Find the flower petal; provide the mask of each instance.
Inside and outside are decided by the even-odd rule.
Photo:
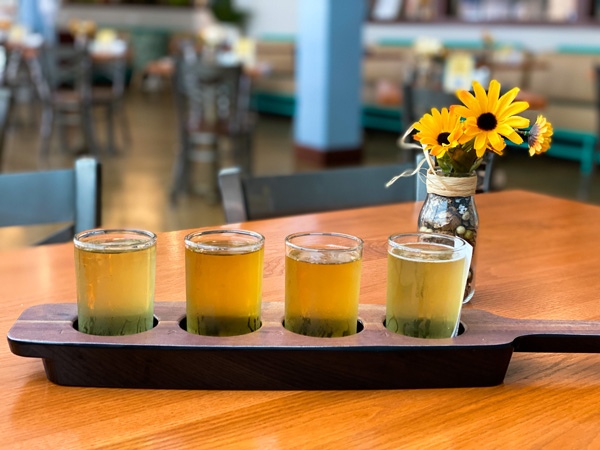
[[[525,128],[529,126],[530,122],[528,119],[518,116],[512,116],[505,120],[504,121],[503,123],[508,125],[514,128]]]
[[[474,93],[475,91],[475,96],[480,106],[482,114],[483,113],[488,112],[488,101],[486,93],[482,86],[476,81],[473,82]]]
[[[501,140],[500,135],[495,131],[490,131],[492,132],[488,132],[488,138],[491,145],[495,147],[496,146],[498,145]]]
[[[520,101],[522,102],[515,102],[502,111],[499,111],[497,116],[499,121],[501,121],[509,117],[519,113],[523,111],[529,107],[528,102]]]
[[[448,110],[447,108],[443,108],[441,111],[442,125],[442,130],[447,131],[449,131],[451,127],[450,124],[450,119],[449,115]]]
[[[482,148],[484,153],[487,141],[487,133],[482,132],[475,137],[474,147],[476,150],[479,157],[479,152]]]
[[[478,102],[472,94],[465,90],[459,90],[456,94],[470,112],[468,115],[463,114],[462,109],[460,109],[460,105],[457,105],[457,112],[463,117],[478,116],[482,113],[481,108]]]
[[[457,115],[457,116],[466,118],[471,117],[475,117],[476,115],[473,111],[462,105],[452,105],[450,108],[451,113]]]
[[[514,129],[508,125],[504,124],[501,124],[494,130],[498,133],[506,137],[507,137],[512,134],[515,133]]]
[[[514,132],[511,134],[506,136],[509,140],[516,144],[520,144],[523,143],[523,139],[522,138],[518,133]]]
[[[488,111],[494,112],[496,106],[498,102],[500,90],[500,83],[496,80],[492,80],[489,85],[488,94]]]
[[[499,100],[496,106],[496,111],[491,111],[497,115],[503,111],[507,107],[508,107],[515,98],[519,91],[519,88],[513,88],[502,96]]]

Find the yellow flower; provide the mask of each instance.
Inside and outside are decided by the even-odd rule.
[[[420,132],[414,135],[414,139],[426,146],[423,150],[430,150],[432,156],[442,156],[446,153],[447,149],[457,146],[459,138],[462,136],[464,129],[459,116],[450,112],[447,108],[443,108],[440,112],[434,107],[431,114],[426,114],[416,123],[412,126]]]
[[[535,123],[529,132],[528,141],[530,156],[543,153],[547,151],[551,144],[551,137],[553,134],[553,129],[551,124],[543,116],[539,115]]]
[[[482,157],[489,145],[496,153],[501,153],[505,146],[504,136],[517,145],[524,141],[513,128],[523,128],[529,126],[529,120],[515,115],[530,107],[527,102],[513,102],[519,90],[518,88],[514,88],[499,98],[500,84],[495,80],[491,80],[488,95],[478,82],[473,82],[475,97],[466,90],[458,90],[457,95],[464,105],[454,105],[451,109],[457,114],[465,118],[465,135],[460,141],[474,139],[474,147],[478,157]]]

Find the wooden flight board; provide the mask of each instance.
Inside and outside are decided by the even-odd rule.
[[[557,352],[600,353],[600,322],[521,320],[504,318],[481,310],[467,308],[462,311],[460,336],[449,339],[418,339],[395,334],[384,327],[385,305],[359,305],[359,334],[340,338],[319,338],[297,335],[283,328],[284,305],[280,302],[263,302],[262,326],[257,332],[235,337],[211,337],[192,334],[184,330],[185,302],[156,302],[155,307],[155,327],[151,330],[133,335],[112,337],[87,335],[76,330],[77,307],[75,303],[37,305],[24,311],[8,333],[9,347],[15,355],[42,358],[48,380],[60,385],[123,388],[296,390],[438,388],[490,386],[502,383],[513,352]]]

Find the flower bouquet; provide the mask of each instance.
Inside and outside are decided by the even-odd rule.
[[[514,88],[500,96],[500,83],[492,79],[487,92],[478,82],[473,82],[474,95],[465,90],[458,90],[457,95],[464,105],[453,105],[448,109],[432,109],[431,114],[426,114],[408,130],[402,139],[402,144],[413,130],[418,130],[413,139],[419,142],[424,152],[428,168],[426,182],[428,194],[419,217],[419,230],[459,236],[468,241],[475,248],[465,292],[464,302],[469,301],[474,293],[476,255],[476,242],[478,230],[478,217],[473,198],[477,184],[476,171],[489,152],[502,155],[507,145],[506,139],[515,144],[521,144],[526,140],[531,156],[543,153],[550,147],[553,132],[551,124],[541,115],[529,129],[529,120],[517,115],[530,107],[526,101],[514,101],[520,89]],[[419,172],[420,166],[414,171],[400,176],[413,175]]]

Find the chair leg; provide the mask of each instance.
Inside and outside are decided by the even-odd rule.
[[[41,167],[45,167],[47,165],[51,141],[51,138],[54,120],[54,110],[50,107],[44,107],[42,112],[40,134],[39,163]]]
[[[187,189],[189,177],[189,167],[188,162],[189,148],[190,144],[188,139],[186,139],[181,142],[179,151],[173,167],[173,178],[170,196],[170,200],[172,205],[176,204],[178,195]]]
[[[57,119],[57,126],[60,146],[61,150],[64,154],[68,154],[71,152],[67,136],[67,131],[65,123],[61,121],[59,116]]]
[[[116,155],[117,153],[115,142],[114,129],[114,108],[112,104],[106,105],[106,115],[107,137],[107,144],[108,150],[111,155]]]
[[[131,129],[129,124],[129,120],[123,104],[120,101],[117,107],[117,111],[119,116],[122,141],[125,149],[130,148],[132,144]]]
[[[99,158],[100,154],[95,138],[93,123],[92,110],[90,106],[83,106],[81,111],[82,117],[82,124],[85,143],[86,150],[90,153],[94,155]]]

